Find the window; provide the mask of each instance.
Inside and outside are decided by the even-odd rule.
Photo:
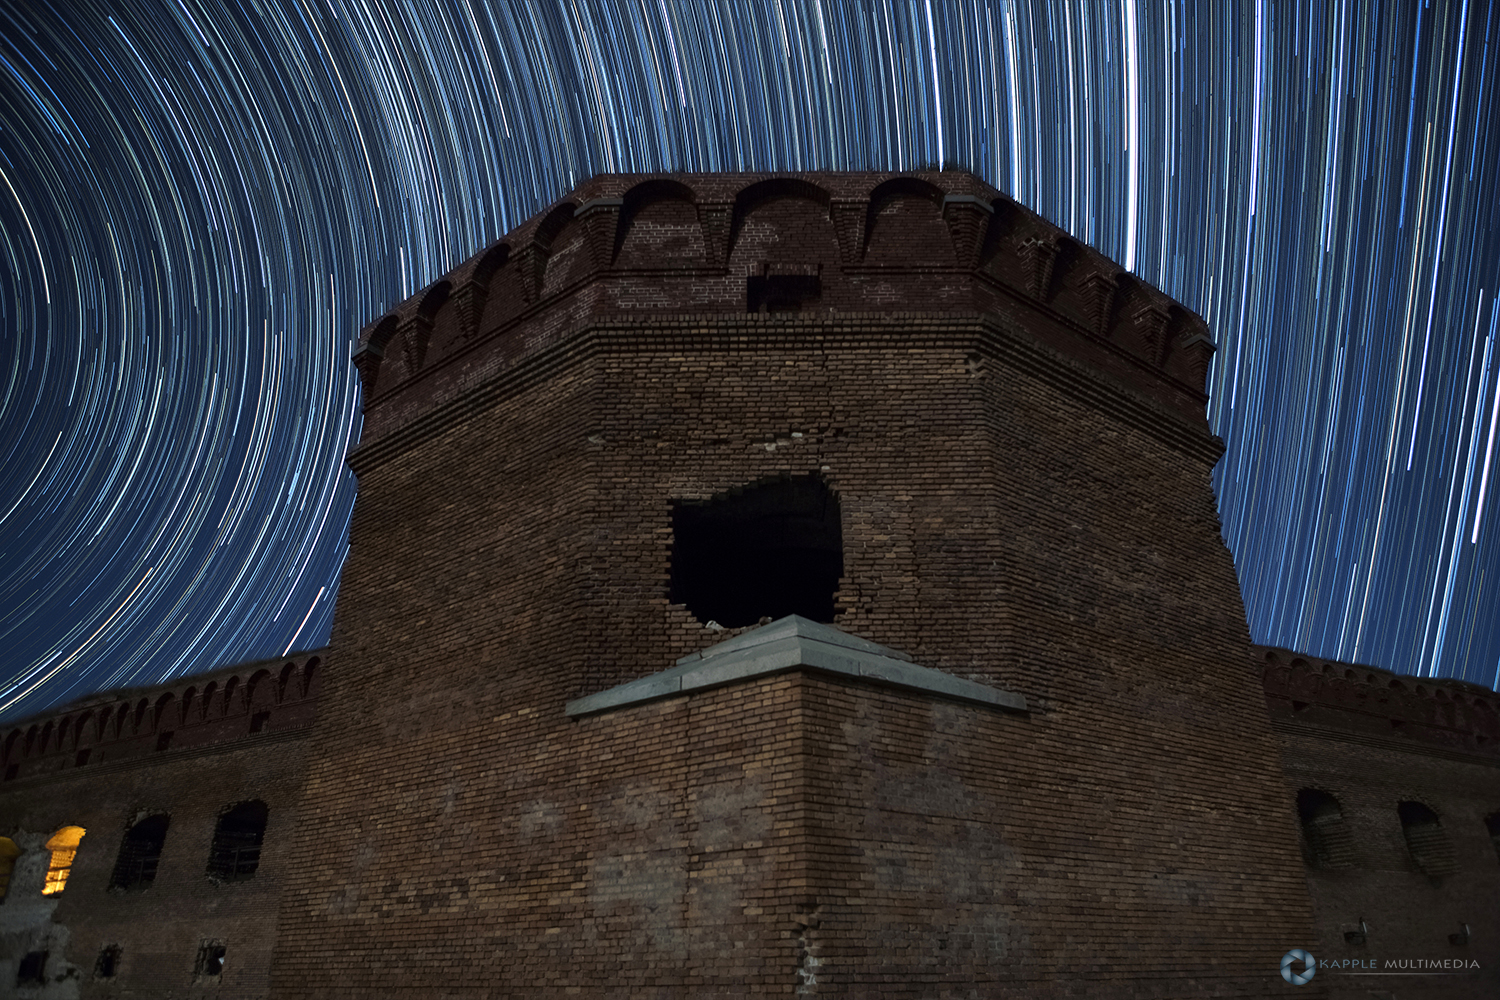
[[[1297,807],[1302,836],[1304,860],[1308,867],[1314,869],[1329,869],[1347,867],[1352,861],[1352,846],[1338,800],[1331,795],[1318,789],[1304,788],[1297,794]]]
[[[45,950],[26,953],[19,964],[16,980],[16,986],[39,986],[45,984],[45,967],[48,954]]]
[[[780,618],[794,613],[817,622],[832,623],[835,613],[834,595],[843,571],[841,519],[838,499],[816,475],[805,475],[732,490],[705,502],[679,501],[674,505],[671,602],[684,605],[700,620],[732,628],[756,624],[761,617]]]
[[[253,877],[258,867],[268,812],[267,806],[263,802],[253,801],[235,805],[220,815],[214,834],[208,866],[208,876],[218,882],[242,881]]]
[[[100,951],[96,964],[95,973],[95,979],[107,979],[114,978],[118,971],[121,949],[118,945],[108,945]]]
[[[1497,859],[1500,859],[1500,812],[1496,812],[1486,817],[1485,822],[1491,841],[1497,855]]]
[[[110,889],[124,890],[148,887],[154,880],[162,853],[170,819],[166,815],[155,815],[137,822],[125,835],[110,883]]]
[[[42,892],[46,895],[60,894],[65,888],[79,843],[86,832],[82,827],[70,826],[61,829],[44,845],[52,852]]]
[[[1422,802],[1407,801],[1398,804],[1398,812],[1409,853],[1420,869],[1437,885],[1444,877],[1454,874],[1457,870],[1452,850],[1437,814]]]
[[[222,942],[214,941],[205,941],[200,945],[195,966],[195,976],[199,978],[216,978],[222,975],[228,947]]]
[[[819,304],[821,297],[821,280],[818,274],[767,274],[749,276],[747,280],[747,313],[801,312],[814,308]]]
[[[8,838],[0,837],[0,901],[7,895],[9,883],[16,859],[20,856],[20,851],[13,841]]]

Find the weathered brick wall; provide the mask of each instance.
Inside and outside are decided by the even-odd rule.
[[[1491,691],[1458,682],[1397,676],[1374,668],[1318,660],[1281,650],[1261,649],[1260,654],[1268,703],[1281,748],[1291,798],[1307,788],[1334,797],[1342,814],[1327,832],[1328,856],[1307,866],[1306,878],[1316,909],[1318,944],[1306,946],[1320,957],[1344,962],[1375,963],[1375,971],[1387,971],[1387,963],[1419,961],[1474,962],[1480,967],[1454,975],[1405,975],[1379,980],[1329,976],[1334,996],[1367,998],[1370,982],[1383,982],[1396,996],[1420,998],[1493,997],[1500,993],[1500,858],[1485,819],[1500,814],[1500,703]],[[1398,812],[1401,802],[1421,802],[1438,815],[1441,826],[1433,864],[1425,871],[1409,847]]]
[[[6,780],[0,787],[0,832],[22,849],[0,910],[0,994],[22,997],[168,998],[209,995],[246,1000],[266,997],[280,892],[292,876],[286,863],[303,779],[304,740],[316,711],[321,669],[317,654],[229,668],[150,688],[104,693],[20,724],[4,737]],[[207,867],[217,816],[225,808],[251,799],[264,802],[270,810],[260,866],[247,881],[220,883],[209,879]],[[141,818],[162,813],[171,817],[155,878],[145,887],[110,889],[125,832]],[[41,894],[51,854],[42,845],[64,825],[85,829],[64,890],[55,896]],[[46,987],[17,986],[17,968],[27,953],[47,951]],[[195,977],[198,953],[206,940],[226,947],[224,969],[217,978]],[[120,949],[116,972],[109,980],[96,977],[97,956],[108,946]]]

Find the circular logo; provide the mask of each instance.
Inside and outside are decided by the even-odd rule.
[[[1316,960],[1307,950],[1295,948],[1286,953],[1282,958],[1280,966],[1281,975],[1287,982],[1293,985],[1305,985],[1313,979],[1316,971]],[[1303,962],[1303,971],[1299,972],[1293,971],[1293,962]]]

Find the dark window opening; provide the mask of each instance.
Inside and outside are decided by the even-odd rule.
[[[237,804],[220,815],[214,834],[208,867],[208,877],[221,882],[241,881],[252,878],[258,867],[268,814],[268,808],[263,802],[254,801]]]
[[[152,883],[156,876],[169,824],[169,817],[165,815],[155,815],[142,820],[131,827],[123,839],[109,887],[116,890],[143,889]]]
[[[223,971],[227,949],[224,944],[215,942],[205,942],[199,948],[195,970],[195,974],[200,977],[219,977]]]
[[[1436,885],[1445,877],[1451,875],[1457,870],[1452,850],[1437,814],[1424,804],[1414,801],[1406,801],[1398,804],[1398,812],[1409,853],[1420,869]]]
[[[102,949],[97,959],[95,971],[95,979],[110,979],[116,976],[122,948],[116,945],[110,945]]]
[[[1500,860],[1500,811],[1486,817],[1485,822],[1491,841],[1497,855],[1497,860]]]
[[[1297,807],[1302,836],[1304,860],[1309,868],[1324,869],[1347,867],[1351,861],[1352,847],[1343,819],[1340,805],[1332,795],[1316,789],[1304,788],[1297,793]]]
[[[174,734],[171,730],[159,734],[156,746],[156,751],[163,751],[168,749],[171,745]]]
[[[4,775],[4,780],[9,781],[13,780],[17,777],[18,771],[18,764],[10,764],[5,768]]]
[[[843,572],[841,521],[838,499],[817,476],[807,475],[734,490],[704,503],[679,502],[674,505],[672,567],[670,601],[685,605],[702,623],[715,622],[727,628],[755,625],[763,616],[778,619],[795,613],[816,622],[831,623],[835,615],[834,595]]]
[[[75,758],[75,765],[80,767],[86,765],[89,761],[91,754],[91,748],[86,748],[81,750],[77,751]]]
[[[47,951],[34,951],[26,954],[20,962],[17,973],[16,986],[39,986],[45,984],[45,966],[48,955]]]
[[[251,719],[250,730],[251,734],[262,732],[265,728],[271,713],[268,711],[264,711],[255,714]]]
[[[747,280],[747,313],[801,312],[817,306],[821,297],[821,276],[814,274],[768,274],[749,276]]]

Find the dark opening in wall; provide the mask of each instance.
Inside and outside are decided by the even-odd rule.
[[[16,980],[16,986],[39,986],[45,984],[45,966],[48,955],[47,951],[34,951],[26,953],[19,963]]]
[[[728,628],[752,625],[763,617],[780,618],[793,613],[817,622],[832,623],[835,615],[834,595],[843,572],[841,521],[838,499],[816,475],[806,475],[735,489],[704,502],[681,501],[674,504],[671,602],[685,605],[702,623],[713,621]]]
[[[172,731],[159,733],[156,746],[156,751],[164,751],[170,748],[174,734]]]
[[[210,878],[220,882],[244,881],[254,875],[258,867],[268,814],[267,806],[263,802],[251,801],[235,805],[220,815],[213,838],[207,872]]]
[[[1496,812],[1486,817],[1485,822],[1491,841],[1497,855],[1497,860],[1500,860],[1500,812]]]
[[[91,755],[91,748],[86,748],[77,751],[75,758],[75,766],[81,767],[88,763]]]
[[[219,977],[223,972],[227,951],[227,946],[220,942],[208,941],[201,944],[198,953],[195,968],[195,976],[202,978]]]
[[[142,820],[129,829],[124,837],[112,876],[109,888],[118,890],[143,889],[153,883],[158,867],[170,821],[168,815],[155,815]]]
[[[1398,804],[1398,813],[1409,852],[1420,869],[1436,884],[1443,878],[1455,873],[1457,869],[1451,845],[1437,815],[1422,802],[1406,801]]]
[[[749,276],[747,280],[747,313],[801,312],[812,308],[819,303],[821,296],[821,280],[818,274],[765,274]]]
[[[1352,863],[1352,843],[1343,820],[1340,804],[1332,795],[1317,789],[1303,788],[1297,794],[1297,806],[1302,835],[1302,844],[1305,862],[1310,869],[1329,869],[1347,867]]]
[[[109,945],[102,949],[96,962],[95,979],[107,979],[114,978],[117,974],[121,950],[118,945]]]

